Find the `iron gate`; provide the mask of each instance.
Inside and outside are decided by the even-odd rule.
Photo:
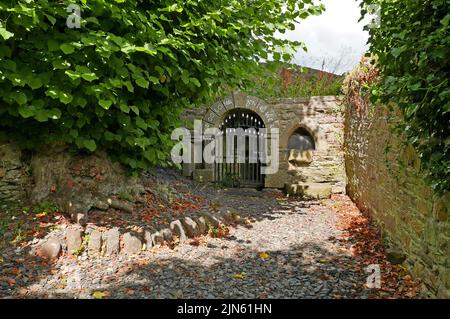
[[[238,163],[238,143],[237,138],[234,143],[234,150],[232,151],[233,163],[227,163],[226,156],[226,140],[227,134],[234,133],[236,129],[241,128],[248,134],[256,137],[263,133],[259,129],[264,128],[264,124],[261,118],[255,113],[251,111],[242,109],[235,109],[226,116],[220,128],[223,138],[223,148],[222,163],[216,163],[214,166],[214,174],[216,182],[228,187],[244,187],[261,188],[264,184],[264,177],[261,173],[261,160],[260,156],[261,146],[257,137],[256,140],[256,154],[254,154],[256,161],[251,160],[250,137],[245,136],[245,162]]]

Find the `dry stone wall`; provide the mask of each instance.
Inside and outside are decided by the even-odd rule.
[[[78,222],[82,224],[86,218],[89,211],[93,208],[105,210],[111,207],[127,211],[131,210],[114,200],[111,201],[110,196],[123,192],[135,194],[144,192],[144,188],[139,178],[130,176],[121,165],[111,160],[106,153],[98,151],[88,155],[84,154],[76,155],[71,154],[66,146],[50,146],[45,149],[34,153],[28,158],[24,157],[25,152],[13,144],[0,144],[0,212],[7,207],[33,205],[48,201],[52,203],[70,215]]]
[[[345,159],[348,182],[347,192],[360,208],[368,212],[381,227],[387,241],[398,252],[406,257],[405,263],[414,276],[422,280],[424,292],[432,296],[450,298],[450,225],[448,220],[450,209],[450,198],[448,193],[443,196],[436,196],[423,180],[423,174],[420,169],[420,160],[411,146],[405,144],[405,139],[392,131],[401,117],[395,107],[377,106],[366,115],[360,113],[353,107],[347,108],[346,115],[345,144]]]
[[[0,208],[5,204],[18,204],[26,198],[27,194],[27,188],[30,183],[29,172],[29,168],[22,158],[22,151],[16,146],[4,143],[6,144],[0,144]]]

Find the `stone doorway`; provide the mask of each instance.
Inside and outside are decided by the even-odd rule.
[[[269,155],[278,154],[279,167],[276,172],[269,174],[263,174],[262,182],[264,188],[270,188],[285,189],[287,193],[316,198],[327,197],[332,193],[341,193],[345,192],[346,179],[345,175],[343,151],[343,136],[344,120],[341,101],[339,97],[327,96],[304,98],[273,98],[266,101],[253,96],[249,96],[242,92],[235,92],[229,96],[218,99],[214,104],[194,108],[187,110],[182,119],[191,124],[197,119],[202,121],[204,130],[211,128],[220,129],[224,121],[229,115],[242,110],[255,114],[261,118],[265,129],[270,132],[271,137],[278,135],[279,145],[273,149],[268,150]],[[216,180],[214,164],[205,163],[199,164],[185,163],[183,167],[183,175],[192,177],[197,182],[212,182]],[[272,133],[273,129],[278,129],[278,133]]]
[[[265,127],[264,122],[258,114],[250,110],[237,108],[230,111],[225,114],[223,121],[220,125],[220,129],[223,135],[223,156],[222,160],[214,165],[214,172],[215,182],[229,187],[240,188],[246,187],[259,189],[264,187],[264,176],[261,172],[261,152],[262,145],[260,145],[258,137],[263,133],[259,130]],[[240,130],[245,134],[241,139],[236,136],[236,130]],[[227,147],[233,148],[231,150],[232,157],[227,159]],[[227,136],[233,139],[231,145],[227,145]],[[240,160],[239,161],[239,157],[244,157]]]

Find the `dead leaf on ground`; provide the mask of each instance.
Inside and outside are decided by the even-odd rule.
[[[92,293],[92,297],[95,299],[102,299],[106,297],[110,297],[110,292],[106,291],[95,291]]]
[[[234,274],[233,277],[235,279],[245,280],[245,276],[246,274],[245,272],[241,272],[241,273]]]

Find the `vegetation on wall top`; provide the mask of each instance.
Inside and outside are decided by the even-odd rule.
[[[368,115],[369,108],[372,95],[372,88],[379,83],[380,79],[379,74],[379,70],[373,62],[371,58],[363,57],[358,65],[344,77],[342,88],[345,100],[348,105],[356,109],[359,115],[363,117]]]
[[[246,92],[250,94],[263,98],[296,98],[316,96],[323,96],[340,95],[342,85],[343,77],[325,71],[308,68],[293,64],[269,61],[261,66],[250,79],[246,86]]]

